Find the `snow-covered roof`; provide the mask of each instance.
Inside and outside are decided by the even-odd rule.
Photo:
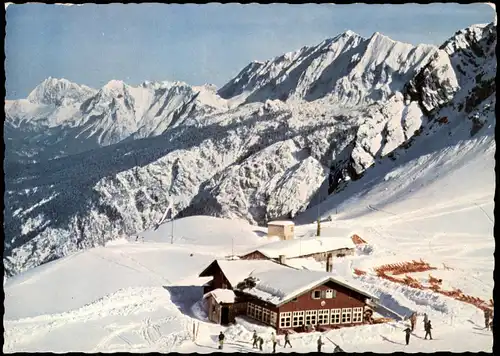
[[[234,303],[235,299],[235,295],[233,290],[225,289],[216,289],[214,290],[209,292],[204,295],[204,299],[205,298],[211,295],[215,300],[218,303]]]
[[[292,221],[286,221],[282,220],[284,221],[272,221],[268,222],[268,226],[270,225],[274,225],[285,226],[294,225],[294,222]]]
[[[250,289],[245,289],[244,292],[255,296],[260,299],[276,305],[281,305],[309,290],[330,280],[336,283],[359,293],[367,297],[376,299],[377,297],[359,287],[355,286],[352,282],[348,282],[340,276],[325,272],[305,270],[290,269],[284,270],[275,270],[256,273],[252,275],[256,280],[256,286]]]
[[[328,272],[305,270],[301,270],[267,260],[235,260],[231,261],[223,260],[215,260],[233,288],[237,290],[237,285],[249,277],[253,277],[256,283],[255,287],[248,289],[242,289],[243,292],[256,296],[260,299],[276,305],[280,305],[318,285],[322,284],[330,280],[338,284],[371,298],[376,298],[375,296],[365,291],[351,282],[348,282],[340,276]]]
[[[309,255],[311,254],[337,250],[345,248],[355,248],[355,245],[350,237],[321,237],[319,238],[296,239],[288,240],[282,240],[263,245],[257,248],[247,252],[248,253],[258,251],[270,258],[277,258],[281,255],[284,255],[289,258]]]
[[[217,262],[225,276],[233,288],[236,288],[237,284],[241,282],[246,278],[257,273],[276,270],[280,271],[291,270],[295,270],[290,267],[271,261],[263,260],[217,260]]]

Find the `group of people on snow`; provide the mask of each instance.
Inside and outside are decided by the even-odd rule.
[[[413,312],[409,318],[410,326],[405,329],[404,328],[406,345],[409,345],[410,337],[411,333],[413,333],[415,329],[417,321],[417,313]],[[424,338],[426,341],[428,336],[431,341],[432,339],[432,333],[431,331],[433,328],[427,314],[425,312],[423,320],[425,334]],[[253,342],[253,348],[258,348],[261,352],[263,350],[264,339],[257,334],[256,330],[254,330],[252,338]],[[485,309],[484,313],[485,323],[485,329],[492,329],[493,319],[492,313],[489,309]],[[271,335],[272,349],[272,353],[276,353],[277,337],[274,332]],[[284,339],[284,349],[288,344],[292,349],[289,336],[289,332],[285,330]],[[223,332],[221,331],[219,335],[219,349],[223,348],[224,341],[225,337]],[[324,343],[320,334],[317,340],[317,351],[320,352]],[[336,345],[333,353],[340,352],[345,352],[337,345]]]
[[[260,351],[263,351],[263,347],[264,341],[262,337],[257,334],[256,330],[254,330],[252,338],[253,340],[253,348],[259,348]],[[272,353],[276,353],[277,339],[277,338],[274,332],[271,335],[271,340],[273,349]],[[289,335],[288,332],[285,332],[285,337],[284,335],[285,342],[284,347],[285,349],[288,344],[292,349],[292,346],[289,339]]]
[[[252,337],[253,342],[252,347],[263,351],[264,339],[257,334],[256,330],[254,330]],[[272,353],[276,353],[277,339],[276,334],[273,332],[271,335],[271,339],[273,350],[272,348]],[[224,333],[221,331],[218,337],[219,345],[218,349],[222,350],[223,348],[225,337]],[[288,345],[292,348],[288,331],[285,331],[284,338],[284,349]],[[317,351],[321,352],[322,347],[324,344],[320,335],[317,341]],[[337,345],[336,345],[333,353],[340,352],[345,352]]]
[[[415,330],[415,328],[417,320],[417,313],[413,313],[409,318],[410,322],[410,327],[407,327],[404,331],[406,334],[405,338],[406,344],[407,345],[409,344],[410,338],[411,333]],[[424,314],[424,319],[423,319],[425,335],[424,339],[427,339],[428,335],[431,341],[432,340],[432,336],[431,332],[432,328],[431,322],[428,318],[427,314],[425,312]]]

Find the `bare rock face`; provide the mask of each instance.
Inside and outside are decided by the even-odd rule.
[[[496,46],[496,25],[490,24],[488,25],[478,25],[459,31],[441,46],[438,52],[434,54],[431,60],[407,85],[405,93],[407,98],[418,101],[423,111],[427,115],[449,103],[460,89],[477,87],[473,91],[478,93],[482,101],[495,90],[493,78],[496,74],[496,58],[493,51]],[[475,105],[474,100],[476,94],[472,93],[469,100],[469,104],[465,103],[468,108]]]

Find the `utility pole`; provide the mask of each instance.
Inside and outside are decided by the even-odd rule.
[[[319,238],[320,234],[320,196],[318,191],[317,213],[317,235]]]
[[[171,244],[173,244],[174,232],[173,228],[174,220],[172,215],[171,220]]]
[[[299,239],[299,255],[302,256],[301,249],[301,245],[302,237],[304,236],[300,236]]]

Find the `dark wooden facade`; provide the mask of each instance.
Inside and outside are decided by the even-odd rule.
[[[338,284],[333,281],[327,281],[326,283],[311,289],[278,307],[280,317],[276,326],[278,332],[288,329],[292,329],[298,331],[303,331],[305,326],[311,325],[327,329],[358,325],[363,323],[362,315],[367,304],[366,302],[367,296]],[[316,299],[312,296],[315,291],[319,291],[320,297]],[[310,318],[310,322],[306,324],[306,312],[309,312]],[[331,297],[326,297],[327,291],[333,291]],[[331,316],[336,313],[340,313],[337,323],[336,317]],[[290,313],[290,325],[288,325],[288,315],[285,313]],[[357,318],[353,318],[353,311],[356,311]],[[304,313],[302,323],[300,319],[302,311]],[[343,312],[345,317],[343,321],[342,316]],[[322,317],[318,317],[321,313]]]
[[[205,294],[211,291],[219,288],[222,289],[234,289],[229,282],[218,265],[216,261],[215,261],[207,267],[199,276],[204,277],[212,276],[213,280],[207,283],[204,287],[204,292]]]
[[[327,281],[296,296],[292,299],[280,305],[275,305],[261,300],[254,296],[239,290],[235,290],[236,285],[232,287],[215,261],[199,276],[213,276],[214,278],[210,286],[211,290],[218,288],[234,290],[236,297],[235,303],[229,306],[229,316],[230,322],[234,322],[235,316],[244,315],[274,327],[279,335],[286,330],[305,331],[311,327],[327,329],[358,325],[364,323],[363,314],[367,305],[367,297],[361,293],[339,284],[332,280]]]
[[[259,251],[257,250],[241,256],[240,255],[240,259],[247,260],[268,260],[271,259]]]

